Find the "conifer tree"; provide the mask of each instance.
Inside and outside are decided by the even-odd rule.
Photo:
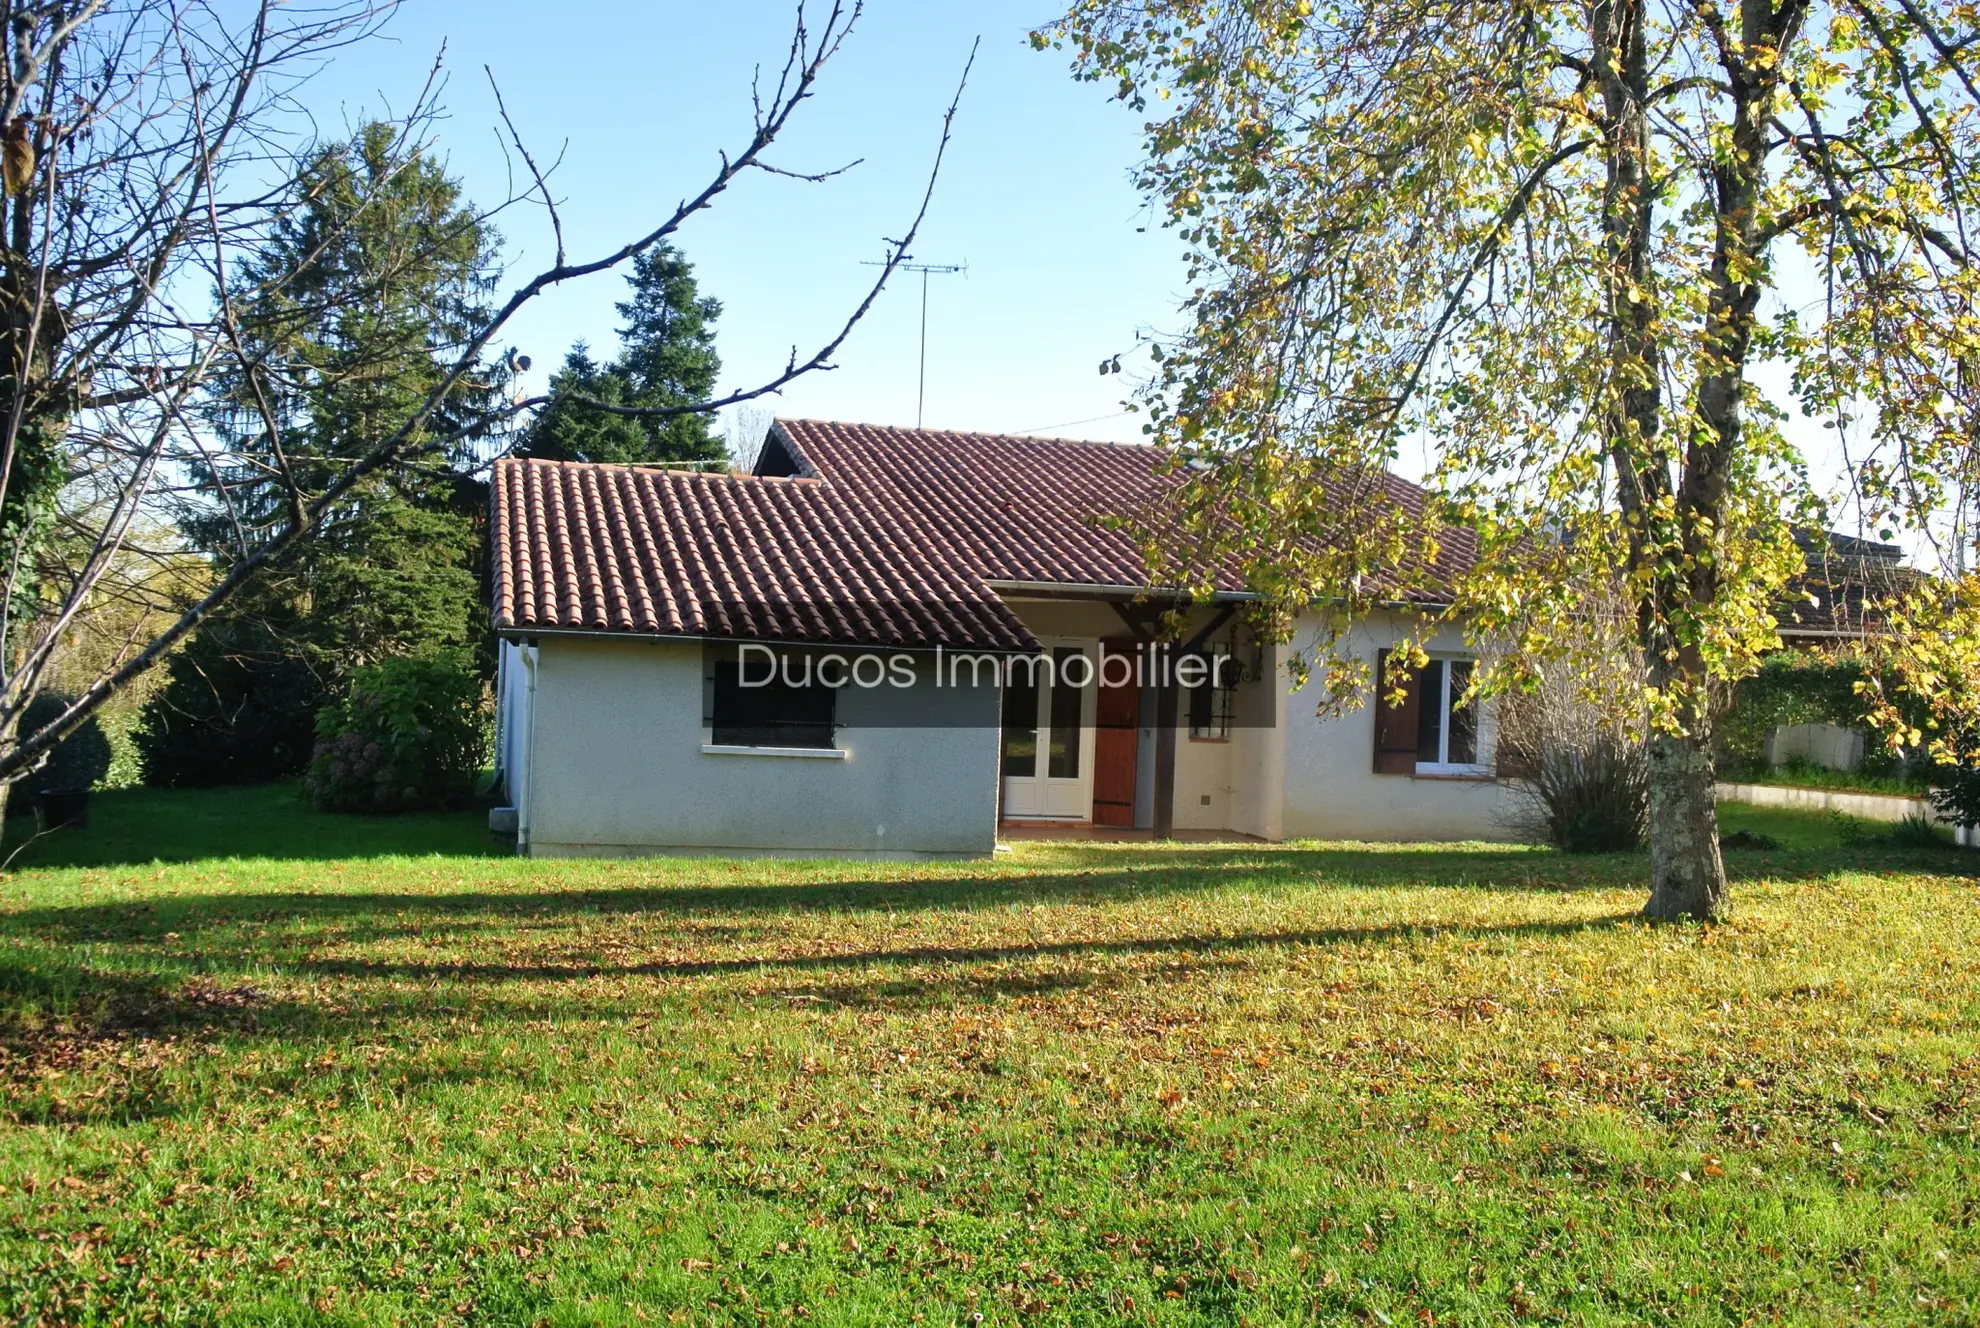
[[[324,488],[346,463],[397,427],[439,383],[445,364],[484,319],[497,239],[440,163],[389,124],[374,123],[316,155],[293,184],[298,203],[269,249],[239,273],[230,290],[248,354],[218,379],[208,414],[229,458],[205,468],[197,507],[182,519],[187,535],[224,570],[290,519],[289,476],[306,495]],[[259,685],[292,693],[307,678],[328,694],[352,670],[382,657],[479,644],[486,633],[480,573],[486,487],[472,479],[475,439],[443,448],[415,439],[399,464],[379,469],[349,491],[327,519],[187,646],[188,659],[148,708],[151,728],[176,738],[147,748],[147,777],[174,782],[172,748],[191,742],[253,740],[233,731],[243,716],[295,713],[298,698],[257,698]],[[490,405],[494,376],[483,374],[450,395],[423,432],[426,439],[450,435]],[[232,680],[227,690],[210,685],[198,661],[209,652]]]
[[[616,307],[625,324],[620,328],[621,354],[609,367],[598,364],[580,341],[551,382],[556,401],[537,418],[521,450],[532,456],[605,462],[723,462],[727,452],[721,439],[711,432],[711,418],[704,414],[686,414],[656,419],[616,414],[586,402],[649,408],[688,405],[711,398],[721,363],[714,347],[714,322],[722,310],[719,301],[699,294],[691,264],[674,248],[664,244],[638,259],[628,277],[633,296]]]

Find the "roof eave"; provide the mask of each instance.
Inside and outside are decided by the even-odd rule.
[[[510,640],[543,637],[581,638],[662,643],[751,644],[782,647],[933,654],[937,652],[1012,655],[1037,654],[1038,646],[938,642],[930,645],[910,645],[894,643],[807,640],[769,637],[750,637],[646,632],[561,626],[551,627],[516,625],[498,625],[494,630],[498,638]]]

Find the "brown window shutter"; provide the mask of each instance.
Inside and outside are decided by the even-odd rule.
[[[1386,661],[1389,651],[1378,651],[1375,681],[1375,730],[1374,773],[1386,775],[1409,775],[1415,772],[1418,756],[1420,692],[1420,678],[1412,675],[1406,683],[1406,695],[1401,705],[1390,705],[1387,700]]]

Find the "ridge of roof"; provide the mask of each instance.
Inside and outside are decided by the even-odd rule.
[[[944,437],[1102,449],[1113,451],[1141,451],[1164,455],[1170,450],[1148,442],[1121,442],[1054,435],[1003,433],[975,430],[960,430],[887,424],[876,424],[811,417],[779,417],[773,419],[773,427],[782,425],[819,426],[845,430],[877,430],[900,434]]]

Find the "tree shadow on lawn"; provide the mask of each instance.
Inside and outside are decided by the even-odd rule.
[[[1158,973],[1178,978],[1245,967],[1253,953],[1292,949],[1378,945],[1455,935],[1470,938],[1564,938],[1632,923],[1635,914],[1591,918],[1449,925],[1384,924],[995,944],[869,947],[797,955],[780,945],[760,954],[615,963],[413,962],[386,959],[298,958],[241,946],[204,948],[193,963],[175,962],[153,968],[106,968],[85,964],[59,945],[15,946],[0,963],[0,1046],[32,1060],[53,1046],[227,1033],[332,1035],[390,1029],[399,1018],[430,1018],[450,1012],[444,989],[342,987],[328,1003],[273,998],[245,978],[272,964],[285,976],[452,984],[563,983],[625,978],[714,979],[753,974],[793,984],[729,992],[736,1001],[915,1007],[997,1000],[1146,978],[1148,971],[1080,967],[1080,960],[1156,959]],[[573,1007],[568,997],[520,995],[509,1001],[475,998],[456,1009],[481,1023],[508,1018],[533,1023],[562,1014],[639,1016],[652,1013],[652,992],[644,991]],[[839,981],[834,975],[879,970],[870,981]],[[1074,961],[1061,968],[1035,967],[1042,961]]]
[[[170,893],[144,898],[0,910],[0,936],[67,945],[180,943],[202,956],[280,969],[307,962],[302,951],[327,945],[364,945],[412,937],[473,943],[473,934],[526,932],[576,919],[660,919],[679,924],[667,933],[642,936],[642,943],[702,944],[770,939],[770,926],[783,916],[819,914],[992,912],[1029,905],[1104,905],[1238,889],[1276,895],[1315,889],[1548,893],[1647,888],[1641,854],[1574,859],[1519,848],[1433,852],[1346,848],[1280,849],[1250,846],[1082,851],[1091,867],[763,882],[732,879],[764,864],[734,861],[695,864],[656,859],[649,869],[666,883],[540,888],[552,882],[523,876],[520,889],[422,892],[362,890]],[[1726,859],[1733,882],[1819,880],[1847,866],[1945,870],[1943,855],[1861,854],[1839,866],[1834,853],[1733,853]],[[589,864],[547,863],[545,877],[572,876]],[[778,863],[780,869],[830,872],[833,863]],[[665,877],[704,872],[713,879],[668,882]],[[647,871],[648,864],[620,864],[629,871]]]
[[[1453,935],[1469,937],[1563,937],[1624,925],[1637,920],[1635,913],[1588,919],[1440,925],[1390,924],[1251,932],[1140,936],[976,946],[911,946],[840,951],[809,955],[777,953],[718,959],[666,960],[625,964],[431,963],[359,959],[309,961],[307,970],[333,976],[485,982],[520,981],[567,981],[624,977],[701,978],[756,972],[775,974],[884,967],[941,965],[961,969],[1040,960],[1158,956],[1224,956],[1259,950],[1369,945]],[[1038,980],[1038,974],[1010,974],[1020,989]],[[839,999],[850,1001],[850,990],[840,989]]]

